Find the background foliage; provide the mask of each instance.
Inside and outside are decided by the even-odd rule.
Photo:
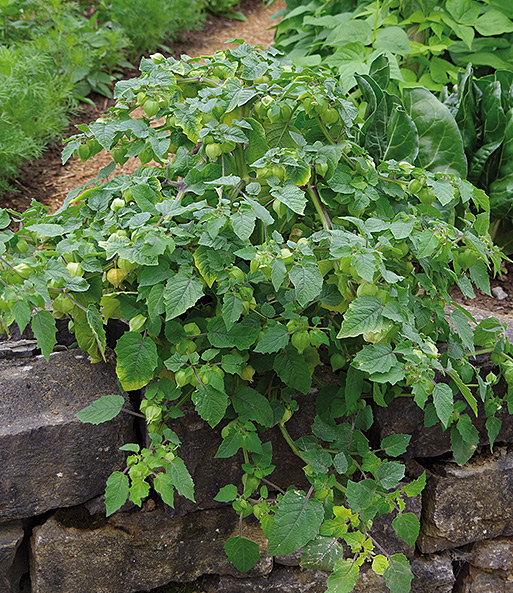
[[[85,100],[92,91],[110,97],[112,85],[124,68],[131,67],[129,60],[137,59],[142,52],[155,51],[162,43],[175,41],[182,31],[198,28],[203,24],[205,9],[225,12],[232,8],[233,2],[201,0],[169,0],[157,2],[142,0],[114,0],[97,4],[89,1],[75,2],[68,0],[0,0],[0,155],[0,193],[9,188],[8,180],[15,176],[22,161],[40,156],[47,143],[58,138],[67,123],[66,116],[79,101]]]

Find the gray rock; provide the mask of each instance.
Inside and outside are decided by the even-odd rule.
[[[2,405],[0,409],[0,460],[2,467],[2,478],[0,482],[0,520],[33,516],[55,508],[76,505],[96,496],[104,490],[106,480],[112,471],[123,467],[125,454],[118,450],[121,445],[133,439],[133,424],[131,415],[121,414],[110,422],[98,425],[84,424],[76,418],[76,413],[104,394],[119,393],[113,365],[106,363],[91,364],[78,350],[52,354],[48,363],[42,356],[22,360],[0,361],[0,381],[2,385]]]
[[[455,581],[455,577],[452,564],[450,558],[444,555],[432,555],[428,556],[416,556],[411,563],[411,567],[414,577],[412,584],[412,593],[448,593],[452,592]]]
[[[258,525],[249,523],[245,525],[243,535],[258,542],[263,560],[249,572],[242,575],[227,560],[223,545],[229,537],[237,534],[238,518],[231,508],[201,511],[182,517],[167,517],[162,506],[158,505],[152,512],[115,513],[110,519],[92,518],[84,507],[58,512],[44,524],[34,529],[31,544],[31,574],[33,593],[75,592],[86,593],[128,593],[156,588],[171,582],[191,582],[206,574],[258,577],[266,575],[272,570],[272,558],[265,558],[266,541]]]
[[[496,538],[496,539],[481,541],[474,544],[467,562],[478,568],[500,572],[502,576],[513,575],[513,538]]]
[[[327,574],[321,571],[303,570],[293,567],[281,567],[274,570],[268,577],[236,579],[232,577],[222,576],[212,582],[205,588],[205,593],[323,593],[326,589]]]
[[[464,576],[455,589],[455,593],[513,593],[513,577],[503,577],[493,572],[489,572],[469,566]]]
[[[21,571],[17,561],[17,553],[23,540],[24,532],[22,521],[18,520],[0,525],[0,593],[17,593],[21,575]]]
[[[462,467],[449,463],[436,469],[437,473],[430,477],[423,495],[423,517],[421,533],[417,543],[424,554],[456,547],[480,540],[513,534],[513,452],[505,448],[497,448],[493,454],[483,454],[476,457]]]
[[[491,291],[492,295],[498,300],[503,300],[507,298],[509,294],[500,286],[498,286],[491,289]]]

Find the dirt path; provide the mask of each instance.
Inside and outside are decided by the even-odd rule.
[[[21,174],[13,183],[19,191],[0,197],[0,206],[21,211],[27,208],[34,199],[56,210],[70,191],[93,180],[100,169],[111,163],[110,155],[104,151],[84,163],[76,157],[69,160],[65,166],[60,165],[62,145],[58,144],[49,146],[42,158],[34,162],[28,162],[23,166]],[[186,41],[173,44],[173,53],[177,57],[182,54],[193,56],[210,55],[225,46],[225,42],[230,39],[244,39],[248,44],[267,47],[272,43],[274,31],[268,28],[274,24],[268,20],[277,12],[285,7],[285,0],[278,0],[268,9],[264,9],[262,0],[243,0],[239,10],[244,13],[248,20],[244,22],[218,17],[209,17],[205,28],[201,31],[190,32]],[[103,97],[97,96],[94,107],[88,106],[83,108],[63,135],[64,138],[76,133],[75,125],[95,120],[108,109],[113,102]],[[139,165],[139,161],[133,157],[122,167],[117,166],[115,173],[131,174]],[[137,71],[128,75],[137,77]]]

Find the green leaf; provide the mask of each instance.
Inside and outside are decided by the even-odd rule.
[[[248,571],[260,561],[259,547],[257,543],[240,536],[235,536],[228,539],[224,547],[225,551],[230,562],[232,562],[237,569],[242,572]]]
[[[231,432],[224,437],[216,453],[215,458],[227,458],[231,457],[236,454],[239,449],[244,446],[244,437],[241,432],[232,430]]]
[[[249,205],[247,206],[243,205],[238,211],[232,214],[230,218],[235,234],[243,241],[247,241],[251,236],[255,227],[256,217],[253,211]]]
[[[336,538],[332,537],[317,536],[315,539],[306,544],[301,555],[301,568],[329,571],[332,571],[335,563],[343,557],[343,548]]]
[[[372,502],[372,500],[375,494],[374,490],[370,486],[369,481],[365,480],[360,482],[354,482],[349,480],[347,484],[347,500],[350,507],[354,512],[359,512],[363,510],[368,509]]]
[[[346,456],[343,452],[339,452],[333,459],[333,465],[338,473],[342,475],[348,470],[349,464]]]
[[[149,483],[139,475],[135,477],[132,477],[132,481],[131,485],[129,489],[130,499],[135,505],[141,507],[143,499],[149,495],[150,487]]]
[[[159,493],[164,503],[174,508],[174,485],[170,475],[160,472],[154,477],[153,486],[158,494]]]
[[[96,342],[101,353],[103,359],[105,360],[106,339],[106,335],[103,323],[103,320],[98,310],[94,304],[90,304],[86,313],[87,321],[95,338]]]
[[[393,434],[384,438],[381,442],[381,447],[385,452],[388,455],[392,457],[396,457],[406,452],[409,443],[411,439],[411,435],[401,434]]]
[[[235,323],[228,331],[222,317],[216,317],[209,322],[208,327],[208,339],[212,346],[216,348],[236,348],[240,350],[247,350],[257,339],[259,332],[259,328],[251,323],[246,317],[239,323]]]
[[[252,420],[264,426],[271,426],[274,420],[273,411],[268,399],[254,389],[243,385],[238,385],[235,391],[231,398],[231,402],[241,421]]]
[[[233,484],[229,484],[219,489],[218,494],[214,498],[215,501],[222,502],[231,502],[237,498],[238,494],[237,487]]]
[[[125,401],[122,395],[106,395],[101,397],[79,412],[76,415],[79,420],[85,423],[98,424],[112,420],[115,417],[119,414],[125,402]]]
[[[166,467],[166,474],[170,476],[173,485],[179,494],[194,502],[195,502],[194,495],[194,486],[192,478],[183,460],[176,456],[172,461],[167,461],[168,465]]]
[[[422,492],[425,487],[426,483],[426,473],[424,472],[423,474],[402,488],[402,492],[403,492],[409,497],[413,497],[418,495]]]
[[[379,480],[381,485],[386,489],[396,488],[399,483],[403,478],[405,474],[405,466],[396,462],[384,462],[379,465],[376,470],[376,478]]]
[[[447,373],[453,380],[456,384],[458,388],[467,401],[470,406],[476,417],[478,416],[477,400],[467,385],[463,382],[461,378],[456,371],[452,370]]]
[[[472,456],[479,444],[479,433],[468,415],[463,414],[459,417],[458,421],[451,431],[451,446],[456,462],[460,465],[465,464]]]
[[[22,334],[29,323],[30,323],[32,310],[27,302],[23,300],[17,300],[12,303],[11,308],[11,313],[13,314],[16,324],[17,324],[21,334]]]
[[[304,192],[298,187],[292,181],[288,180],[281,186],[272,187],[270,190],[271,195],[279,201],[284,204],[294,212],[298,214],[302,215],[307,204],[307,200]]]
[[[116,471],[111,474],[107,480],[105,494],[106,515],[109,516],[121,508],[128,498],[129,490],[129,478],[121,472]]]
[[[276,324],[266,330],[254,348],[254,352],[259,353],[272,353],[277,352],[283,348],[285,348],[289,342],[289,335],[288,330],[283,324]]]
[[[165,312],[165,284],[161,283],[159,284],[155,284],[151,289],[147,299],[148,314],[150,319],[154,319],[161,315]]]
[[[118,341],[115,349],[117,360],[116,371],[122,387],[127,391],[137,390],[143,387],[149,383],[153,377],[155,369],[158,363],[158,357],[155,343],[152,339],[137,332],[126,332]]]
[[[437,415],[443,426],[447,427],[454,408],[452,391],[449,385],[442,383],[437,383],[433,391],[433,401]]]
[[[288,347],[277,354],[274,360],[273,368],[281,380],[288,386],[298,390],[302,393],[307,394],[310,388],[312,380],[309,368],[303,355],[294,348]]]
[[[243,304],[242,300],[235,289],[226,292],[223,298],[222,315],[225,325],[228,330],[238,321],[243,311]]]
[[[346,312],[339,332],[337,338],[355,337],[369,331],[377,331],[388,327],[388,321],[384,319],[382,314],[383,308],[381,300],[374,296],[364,295],[351,302]]]
[[[359,573],[359,566],[351,559],[347,559],[345,560],[340,560],[336,563],[334,572],[328,577],[326,593],[351,593],[356,585]]]
[[[408,57],[410,50],[410,41],[406,32],[399,27],[391,26],[380,30],[373,45],[375,49],[400,55],[403,57]]]
[[[303,491],[289,490],[283,497],[279,504],[269,533],[268,552],[271,556],[288,554],[297,550],[303,546],[317,535],[324,516],[324,511],[322,503],[315,499],[307,500],[306,495]]]
[[[366,345],[359,351],[353,360],[353,365],[359,370],[370,374],[375,373],[385,373],[391,370],[397,363],[397,358],[393,352],[390,344],[386,343],[375,343],[377,344]]]
[[[164,295],[166,311],[166,321],[177,317],[185,312],[194,305],[203,295],[203,286],[201,280],[195,276],[192,270],[181,269],[180,271],[167,281]]]
[[[506,15],[499,11],[491,9],[485,12],[475,21],[474,26],[478,33],[484,36],[495,36],[502,35],[505,33],[513,32],[513,23]]]
[[[37,341],[37,343],[44,357],[48,360],[57,342],[55,335],[57,334],[55,319],[49,311],[44,310],[40,310],[32,317],[31,328]]]
[[[446,106],[441,103],[435,96],[426,89],[418,87],[403,89],[404,105],[406,110],[413,120],[417,128],[419,137],[419,152],[415,162],[417,166],[425,168],[430,171],[456,174],[466,178],[467,172],[467,163],[464,151],[462,138],[455,120]]]
[[[390,557],[388,568],[385,570],[384,575],[387,587],[395,593],[410,593],[411,582],[413,579],[413,574],[408,560],[404,554],[395,554]]]
[[[314,300],[321,292],[323,283],[323,277],[317,264],[308,260],[304,260],[298,263],[295,263],[289,271],[289,277],[295,288],[296,299],[302,307]]]
[[[195,405],[196,410],[203,420],[207,421],[212,428],[216,426],[223,418],[228,404],[228,396],[223,392],[216,389],[211,385],[200,384],[192,394],[192,400]]]
[[[502,426],[502,421],[498,418],[494,416],[490,416],[492,417],[487,418],[485,426],[487,431],[490,445],[490,449],[493,453],[493,446]]]
[[[414,545],[419,535],[420,529],[420,524],[419,520],[415,514],[410,512],[401,513],[396,516],[392,522],[392,525],[398,536],[410,546]]]

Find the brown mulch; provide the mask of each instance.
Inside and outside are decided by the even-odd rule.
[[[50,207],[52,211],[57,209],[70,191],[95,179],[101,169],[111,163],[112,159],[104,150],[84,163],[77,157],[72,157],[64,167],[61,163],[62,144],[59,142],[48,146],[41,158],[32,162],[28,161],[22,167],[20,175],[11,183],[17,190],[0,196],[0,207],[22,211],[29,207],[32,200],[36,200]],[[249,44],[267,47],[272,43],[274,31],[268,28],[273,24],[269,19],[277,12],[285,7],[285,0],[278,0],[268,9],[264,9],[262,0],[243,0],[238,9],[248,17],[246,22],[220,17],[209,16],[203,30],[188,32],[186,40],[172,44],[170,48],[175,57],[185,54],[193,57],[212,54],[216,51],[227,47],[226,41],[232,39],[242,39]],[[85,105],[73,116],[70,124],[63,134],[63,139],[77,133],[76,125],[96,120],[114,104],[113,100],[97,95],[91,97],[95,106]],[[115,174],[132,174],[139,165],[138,159],[132,158],[122,167],[116,166]],[[137,70],[127,70],[125,74],[126,78],[137,76]]]

